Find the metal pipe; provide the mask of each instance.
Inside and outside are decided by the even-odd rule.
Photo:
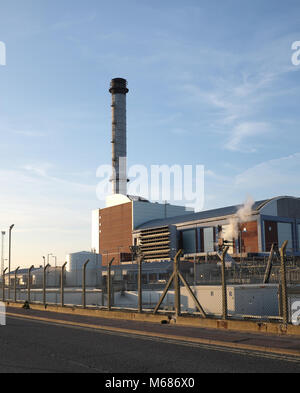
[[[272,267],[272,261],[274,254],[274,243],[272,243],[272,244],[266,268],[263,281],[263,284],[269,283],[270,276]]]
[[[111,308],[111,266],[115,258],[111,258],[113,259],[109,262],[108,266],[107,283],[107,307],[110,312]]]
[[[30,299],[31,289],[31,273],[34,268],[33,264],[29,269],[28,272],[28,300],[27,300],[30,305],[31,297]]]
[[[16,304],[17,298],[17,274],[20,268],[19,266],[15,271],[15,275],[14,286],[14,301]]]
[[[286,324],[288,323],[288,302],[287,293],[286,272],[286,267],[285,262],[286,252],[286,248],[288,243],[287,239],[282,245],[280,249],[281,265],[280,272],[281,270],[281,295],[282,311],[283,323]]]
[[[82,273],[82,304],[83,308],[86,308],[86,267],[89,262],[89,260],[88,260],[84,263]]]
[[[65,262],[61,268],[61,307],[64,307],[64,273],[65,267],[67,264],[67,262]]]

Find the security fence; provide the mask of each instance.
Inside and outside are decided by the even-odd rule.
[[[300,324],[300,261],[293,257],[286,257],[284,244],[279,254],[268,258],[251,258],[240,260],[227,259],[228,249],[224,248],[218,258],[207,258],[203,261],[197,259],[192,263],[182,259],[182,251],[178,251],[177,255],[164,273],[145,273],[148,264],[143,262],[143,255],[137,256],[137,265],[132,265],[132,269],[123,276],[113,272],[113,258],[96,286],[90,287],[86,286],[88,260],[76,273],[76,286],[66,285],[66,264],[51,273],[47,264],[38,278],[32,267],[28,271],[22,283],[17,280],[17,271],[8,286],[2,279],[2,300],[6,301],[50,305],[86,307],[113,310],[129,310],[147,313],[159,313],[178,316],[193,315],[200,318],[245,319],[254,319],[258,321],[272,321],[285,324],[289,323]]]

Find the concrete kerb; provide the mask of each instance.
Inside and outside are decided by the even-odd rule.
[[[246,332],[283,335],[300,336],[300,326],[288,325],[272,322],[262,322],[229,320],[223,320],[219,319],[183,316],[180,316],[175,319],[171,319],[171,323],[174,323],[179,326],[206,328],[213,329],[237,331],[242,332]],[[30,304],[30,308],[34,310],[54,312],[62,314],[67,314],[96,317],[111,319],[119,319],[144,322],[160,323],[169,317],[165,314],[140,313],[132,311],[126,311],[95,309],[88,308],[84,309],[78,307],[66,306],[62,307],[58,305],[49,305],[45,306],[41,304]],[[7,307],[8,306],[19,308],[23,307],[23,303],[6,302]]]

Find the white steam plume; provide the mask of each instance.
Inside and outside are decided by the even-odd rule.
[[[225,232],[223,236],[224,240],[231,241],[235,238],[236,239],[238,238],[239,234],[239,224],[243,222],[247,221],[252,212],[252,209],[254,202],[253,198],[249,196],[242,207],[238,209],[237,214],[236,212],[236,217],[230,218],[229,222],[229,226],[227,227]]]

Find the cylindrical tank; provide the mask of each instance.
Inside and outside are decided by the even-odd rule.
[[[66,286],[82,287],[82,277],[83,267],[86,261],[89,260],[89,262],[86,267],[86,287],[95,287],[99,286],[101,282],[102,272],[101,273],[102,262],[101,255],[93,253],[85,252],[81,252],[77,253],[72,253],[67,256],[66,277]]]

